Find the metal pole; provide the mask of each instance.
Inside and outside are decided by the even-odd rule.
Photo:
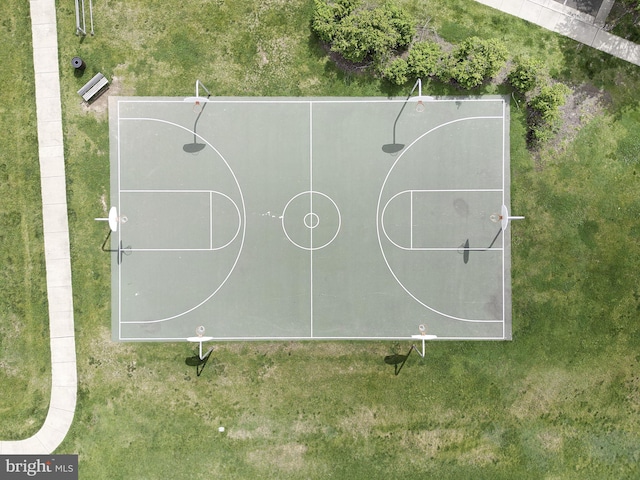
[[[196,97],[199,98],[199,85],[206,91],[209,97],[211,96],[211,95],[210,91],[206,88],[202,82],[198,80],[196,80],[196,86],[195,84],[196,90]]]
[[[92,12],[92,0],[89,0],[90,21],[91,25],[91,32],[90,32],[93,37],[94,34],[93,15]]]
[[[76,34],[77,36],[81,29],[80,27],[79,10],[79,5],[78,1],[80,0],[75,0],[75,4],[76,22]]]

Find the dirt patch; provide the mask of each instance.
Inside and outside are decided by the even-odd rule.
[[[586,83],[576,86],[571,86],[571,92],[567,97],[564,105],[559,108],[560,114],[559,130],[552,139],[533,152],[537,168],[542,168],[542,153],[560,153],[570,144],[574,141],[581,128],[587,124],[595,117],[604,113],[612,102],[610,94],[590,84]]]
[[[258,467],[262,467],[266,465],[273,469],[289,473],[295,473],[305,467],[305,455],[307,451],[307,447],[297,443],[289,443],[271,448],[258,450],[248,453],[248,462]]]
[[[98,118],[105,118],[108,110],[108,100],[110,96],[126,95],[134,93],[126,91],[121,77],[113,76],[107,89],[97,98],[89,104],[85,102],[82,103],[82,109],[83,113],[90,113],[94,115]]]
[[[551,146],[557,150],[563,148],[574,140],[581,127],[585,125],[595,117],[603,112],[611,102],[611,97],[607,92],[600,90],[594,86],[589,84],[583,84],[573,88],[571,93],[567,98],[564,106],[560,107],[560,111],[562,122],[561,127]]]
[[[433,27],[429,26],[429,19],[422,27],[418,28],[415,38],[413,43],[424,41],[429,41],[438,44],[442,49],[444,53],[450,53],[456,46],[452,43],[448,42],[438,35],[437,31]]]
[[[336,52],[331,50],[331,46],[323,42],[321,45],[323,49],[333,64],[340,70],[346,73],[353,74],[362,74],[370,72],[369,67],[371,67],[371,62],[356,63],[346,60],[343,56]]]

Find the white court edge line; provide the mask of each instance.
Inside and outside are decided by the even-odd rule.
[[[118,195],[117,206],[119,214],[121,215],[120,209],[121,203],[121,143],[120,102],[118,102],[117,107],[118,114],[117,119],[117,134],[118,138],[117,153],[117,185]],[[118,228],[118,239],[117,243],[118,253],[118,262],[117,260],[118,268],[118,315],[119,339],[122,339],[122,323],[123,319],[122,314],[122,270],[120,267],[120,251],[119,251],[121,243],[121,228]]]
[[[313,338],[314,334],[314,308],[313,269],[313,228],[310,228],[310,306],[310,338]],[[313,104],[309,102],[309,191],[313,192],[313,108]],[[310,197],[310,212],[313,212],[313,193],[308,196]]]
[[[356,100],[290,100],[286,101],[278,100],[222,100],[214,103],[248,103],[287,104],[309,104],[310,108],[310,154],[312,154],[312,103],[385,103],[390,102],[405,103],[407,99],[388,99],[372,100],[368,99]],[[120,103],[185,103],[181,100],[118,100],[118,138],[120,138],[120,120],[138,120],[157,121],[173,125],[188,130],[188,129],[172,122],[159,119],[143,117],[120,117]],[[479,119],[483,118],[488,119],[502,119],[503,127],[502,136],[504,141],[504,126],[506,102],[502,99],[467,98],[468,99],[442,99],[433,101],[453,102],[468,101],[501,102],[503,111],[501,116],[487,116],[469,117],[452,121],[440,125],[433,130],[449,124],[462,120]],[[311,274],[311,337],[261,337],[261,339],[295,338],[304,339],[312,338],[323,339],[386,339],[406,338],[404,337],[313,337],[313,279]],[[503,340],[505,327],[504,322],[504,290],[505,280],[503,274],[503,320],[474,320],[458,318],[435,311],[444,316],[468,322],[489,323],[496,323],[501,322],[503,325]],[[156,320],[151,322],[122,322],[121,309],[121,301],[119,301],[119,311],[120,324],[125,323],[154,323],[160,321],[169,320],[177,316],[160,320]],[[118,141],[118,187],[120,184],[120,141]],[[504,142],[503,140],[503,191],[502,189],[504,200],[504,165],[505,161],[504,148]],[[311,191],[313,191],[312,184],[312,158],[310,158],[310,177]],[[428,133],[431,131],[425,133],[412,142],[411,146]],[[499,339],[499,337],[481,337],[484,339]],[[313,250],[311,250],[311,271],[313,270],[312,265]],[[243,219],[246,223],[246,211],[244,211]],[[119,286],[121,290],[121,278],[119,275]],[[503,273],[504,271],[504,250],[503,252]],[[450,337],[457,339],[464,339],[461,337]],[[429,190],[432,191],[448,191],[446,190]],[[119,290],[119,299],[121,299],[121,295]],[[129,340],[138,340],[133,338],[129,338]],[[241,198],[243,198],[242,192],[240,191]],[[118,197],[120,200],[120,188]],[[189,312],[184,312],[178,316]],[[463,190],[453,190],[456,191],[465,191]],[[149,339],[139,339],[142,340],[151,340]],[[504,237],[502,241],[504,246]],[[205,138],[201,138],[206,142]],[[212,146],[216,152],[218,151]],[[444,339],[448,337],[440,337]],[[241,339],[244,337],[237,337]]]
[[[401,98],[365,98],[349,100],[325,99],[327,100],[313,99],[300,99],[296,100],[280,99],[265,99],[262,97],[244,97],[248,99],[238,100],[234,100],[226,98],[210,100],[207,103],[226,104],[254,104],[258,103],[269,104],[339,104],[362,103],[406,103],[407,99],[403,97]],[[452,98],[435,98],[429,101],[429,103],[434,102],[442,103],[451,102],[500,102],[505,103],[502,98],[487,99],[489,98],[477,97],[479,98],[450,99]],[[175,100],[167,98],[154,100],[149,99],[131,100],[118,100],[118,103],[168,103],[185,104],[184,100]]]
[[[211,341],[216,342],[256,341],[290,341],[297,340],[301,341],[308,340],[321,340],[332,341],[355,340],[385,341],[398,340],[415,341],[414,337],[408,336],[378,337],[367,336],[363,337],[357,337],[351,336],[347,337],[329,336],[318,336],[314,337],[306,336],[271,336],[269,337],[212,337]],[[428,340],[431,342],[444,340],[465,341],[504,340],[504,337],[491,336],[483,337],[464,337],[438,336],[437,339]],[[186,337],[158,337],[154,338],[128,337],[122,340],[129,341],[164,342],[179,342],[186,341]]]
[[[502,319],[503,319],[502,326],[502,336],[505,337],[506,327],[506,278],[505,271],[506,267],[505,248],[505,233],[503,230],[501,239],[502,245],[502,268],[503,272],[502,279],[502,292],[503,296],[502,307],[503,312]],[[505,189],[506,187],[506,175],[505,136],[505,122],[507,113],[506,110],[506,103],[503,103],[503,114],[502,137],[502,205],[505,205],[506,197]],[[510,232],[508,232],[509,236]]]

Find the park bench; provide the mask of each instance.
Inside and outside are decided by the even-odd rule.
[[[109,84],[109,82],[105,76],[101,73],[98,73],[90,80],[77,92],[84,100],[84,101],[89,102]]]

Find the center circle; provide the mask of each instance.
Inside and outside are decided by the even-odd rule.
[[[303,221],[306,227],[312,229],[317,227],[319,223],[319,218],[317,214],[313,212],[306,214]]]
[[[299,248],[310,251],[322,249],[334,241],[341,229],[341,215],[337,204],[326,194],[316,191],[303,191],[292,197],[285,205],[282,215],[282,226],[285,237],[293,244]]]

